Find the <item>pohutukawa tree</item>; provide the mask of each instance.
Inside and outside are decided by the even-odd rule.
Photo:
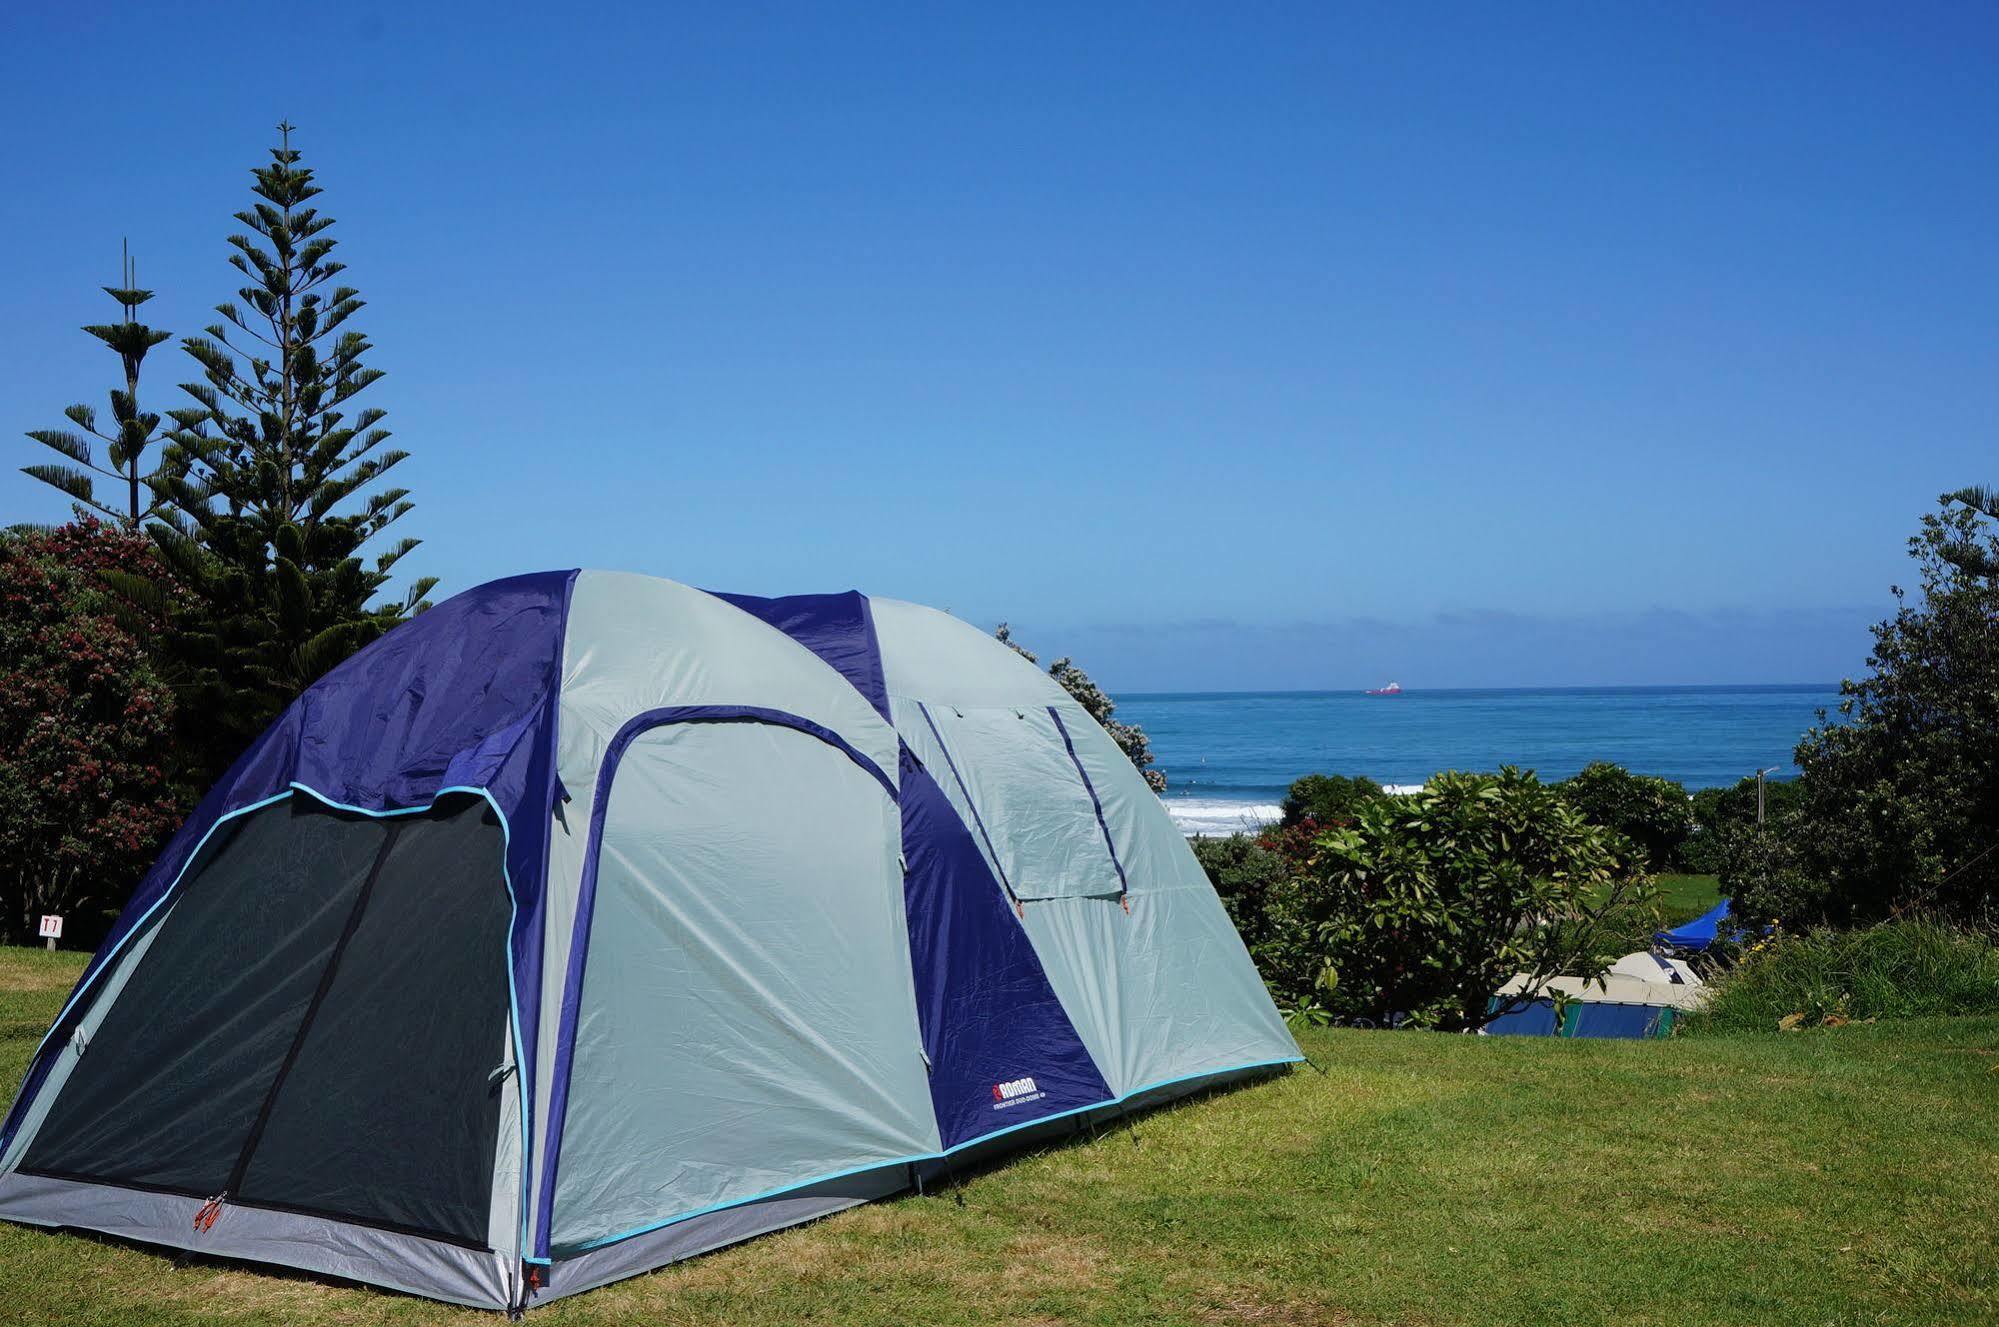
[[[0,937],[25,942],[39,913],[68,913],[71,939],[90,945],[193,799],[173,784],[175,696],[146,647],[154,622],[125,623],[98,577],[106,571],[151,572],[156,552],[142,535],[88,519],[48,531],[0,534],[0,785]]]
[[[186,712],[203,715],[211,727],[190,737],[213,745],[217,769],[308,683],[396,622],[422,608],[436,578],[416,578],[396,598],[380,599],[397,564],[419,541],[405,537],[364,563],[362,549],[412,509],[403,487],[373,487],[408,454],[385,448],[384,410],[357,407],[354,399],[383,375],[362,362],[371,345],[347,323],[364,306],[356,288],[335,282],[345,266],[334,258],[333,220],[311,203],[321,193],[283,123],[269,163],[253,171],[255,203],[234,216],[250,233],[230,235],[231,263],[248,279],[236,302],[216,306],[222,320],[182,343],[202,370],[202,381],[183,385],[196,404],[173,412],[162,516],[150,528],[171,576],[198,604],[173,652],[191,676],[182,681]],[[147,593],[128,579],[120,583],[132,599]]]
[[[1895,614],[1875,625],[1866,675],[1842,682],[1839,709],[1804,736],[1794,755],[1801,771],[1786,814],[1762,831],[1742,834],[1738,860],[1724,862],[1722,878],[1738,915],[1756,921],[1779,918],[1789,927],[1822,922],[1853,926],[1918,911],[1969,924],[1989,924],[1999,903],[1999,837],[1992,812],[1999,803],[1999,522],[1999,493],[1970,488],[1944,497],[1908,544],[1920,578],[1912,592],[1897,588]]]
[[[156,443],[161,416],[140,409],[139,384],[142,364],[149,350],[172,335],[137,321],[138,307],[152,298],[154,292],[137,288],[136,264],[127,249],[122,259],[121,286],[103,288],[120,306],[124,316],[119,322],[82,328],[118,354],[123,365],[124,388],[110,390],[111,418],[109,432],[100,430],[96,410],[87,404],[73,404],[64,413],[77,430],[61,429],[30,431],[27,436],[59,453],[71,464],[49,463],[24,466],[24,472],[53,486],[73,499],[79,516],[97,515],[133,531],[160,510],[156,488],[162,472],[148,462],[147,449]],[[97,478],[110,479],[117,487],[114,493],[99,497]],[[101,463],[91,438],[103,445]]]

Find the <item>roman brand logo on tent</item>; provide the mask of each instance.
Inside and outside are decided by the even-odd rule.
[[[994,1101],[993,1109],[997,1110],[1039,1099],[1045,1094],[1039,1090],[1032,1076],[1025,1076],[993,1085],[991,1090]]]

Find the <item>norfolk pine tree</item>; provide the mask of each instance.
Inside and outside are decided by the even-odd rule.
[[[216,306],[222,320],[182,344],[201,369],[201,381],[182,385],[195,405],[173,411],[160,517],[149,527],[172,579],[195,607],[182,615],[172,653],[181,666],[185,713],[203,723],[188,739],[205,744],[213,774],[305,687],[355,650],[421,607],[436,578],[416,578],[399,599],[376,604],[397,563],[420,541],[402,538],[365,564],[360,550],[412,509],[405,488],[369,489],[407,455],[381,446],[389,437],[380,408],[356,408],[352,400],[383,375],[362,363],[371,343],[347,321],[364,306],[355,288],[333,282],[346,265],[333,259],[332,219],[310,204],[321,191],[290,142],[291,124],[280,124],[281,143],[253,173],[256,202],[234,216],[250,233],[230,235],[231,264],[248,279],[235,302]],[[158,596],[163,588],[126,576],[117,584],[135,602]]]
[[[172,334],[138,322],[137,308],[152,298],[154,292],[137,288],[135,262],[127,250],[122,257],[121,286],[103,288],[120,306],[125,317],[117,323],[86,326],[82,329],[119,354],[124,372],[125,388],[110,390],[113,432],[100,432],[94,407],[80,403],[69,406],[63,413],[82,433],[66,429],[34,430],[25,435],[55,451],[74,464],[48,463],[24,466],[22,471],[60,490],[73,499],[79,515],[97,514],[133,532],[159,511],[156,487],[161,472],[146,469],[145,453],[155,441],[161,416],[141,410],[138,395],[141,367],[149,350]],[[105,500],[98,497],[95,476],[115,481],[123,490]],[[85,433],[104,444],[104,464],[100,464]]]

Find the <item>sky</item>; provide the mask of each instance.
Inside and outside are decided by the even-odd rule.
[[[1999,245],[1999,10],[1973,5],[1148,5],[895,7],[821,4],[311,7],[166,4],[1,9],[0,390],[0,522],[61,520],[67,500],[15,471],[43,450],[19,436],[111,386],[117,361],[76,328],[107,317],[121,239],[132,242],[154,325],[194,334],[237,286],[224,242],[281,117],[318,175],[383,378],[367,395],[388,412],[417,509],[396,530],[425,540],[404,567],[443,577],[441,592],[548,566],[619,567],[752,594],[850,589],[930,603],[1079,661],[1114,690],[1808,682],[1858,673],[1919,519],[1945,489],[1999,481]],[[191,363],[169,342],[148,363],[145,400],[171,407]]]

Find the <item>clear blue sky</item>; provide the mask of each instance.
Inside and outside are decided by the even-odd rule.
[[[1858,669],[1918,516],[1944,488],[1999,480],[1999,11],[1977,5],[1342,6],[1316,4],[880,8],[840,5],[311,6],[314,28],[286,29],[272,5],[10,6],[0,21],[0,251],[8,255],[0,336],[0,521],[60,519],[65,501],[12,469],[43,457],[17,431],[54,424],[70,400],[101,400],[116,362],[75,328],[106,316],[120,237],[132,237],[156,324],[190,333],[235,289],[223,240],[278,118],[297,121],[388,377],[371,392],[408,450],[417,564],[454,587],[542,566],[616,566],[752,593],[853,587],[933,603],[1079,659],[1119,690],[1826,680]],[[148,372],[156,407],[190,371],[169,345]]]

